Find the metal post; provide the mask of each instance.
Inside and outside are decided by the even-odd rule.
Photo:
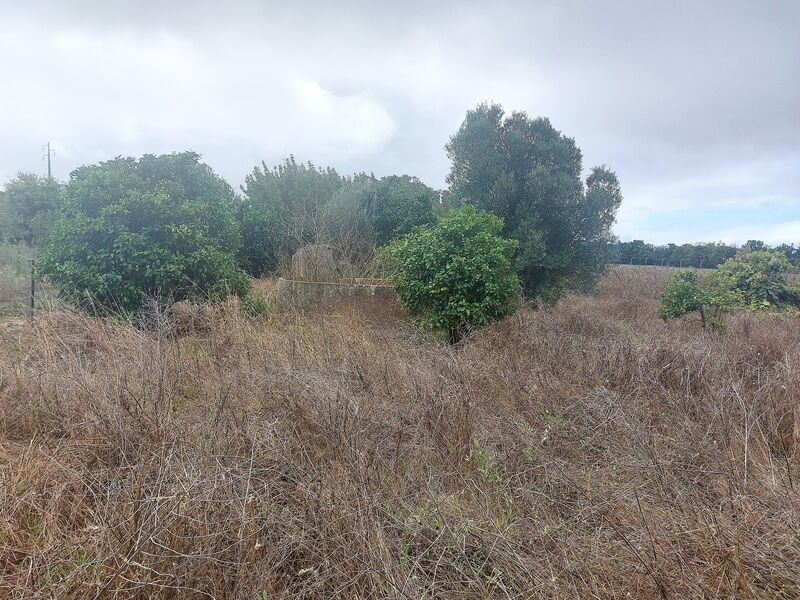
[[[28,259],[29,266],[30,284],[30,317],[33,321],[35,306],[35,276],[34,272],[35,264],[35,259]]]

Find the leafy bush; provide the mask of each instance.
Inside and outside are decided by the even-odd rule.
[[[735,302],[736,298],[725,294],[716,294],[711,292],[695,270],[682,270],[677,272],[662,293],[658,314],[661,319],[678,318],[693,312],[698,312],[704,329],[707,325],[717,328],[722,324],[719,315],[722,309]]]
[[[788,281],[787,274],[792,270],[792,266],[785,254],[777,251],[761,250],[752,251],[747,246],[733,258],[727,261],[710,274],[710,285],[717,293],[727,291],[737,294],[736,303],[752,310],[764,310],[797,304],[800,300],[800,291]]]
[[[418,321],[446,333],[451,343],[457,342],[471,330],[502,318],[514,312],[520,283],[512,264],[512,257],[518,245],[516,241],[504,239],[500,235],[503,225],[502,219],[468,205],[441,215],[435,224],[418,228],[408,235],[396,239],[379,251],[378,259],[385,267],[395,287],[402,306]]]
[[[693,270],[678,271],[662,293],[659,314],[661,319],[678,318],[697,311],[704,327],[709,324],[714,327],[721,326],[720,314],[723,310],[736,307],[759,311],[770,309],[780,309],[786,306],[800,303],[800,291],[788,281],[787,274],[791,269],[791,265],[783,253],[775,251],[751,251],[745,247],[736,257],[725,262],[703,279]]]
[[[709,304],[709,293],[701,287],[697,271],[691,270],[681,270],[676,273],[661,295],[661,303],[659,309],[659,317],[664,319],[680,317],[694,311],[702,311],[704,306]]]
[[[297,248],[310,243],[326,243],[318,238],[320,211],[330,199],[348,180],[331,168],[321,169],[310,163],[299,163],[291,156],[281,164],[271,169],[263,163],[247,176],[243,188],[245,199],[239,208],[238,215],[244,242],[238,254],[239,262],[249,274],[259,276],[274,272],[287,263]]]
[[[59,182],[52,178],[41,177],[33,173],[20,172],[6,184],[4,192],[0,192],[0,240],[4,240],[38,246],[42,245],[46,242],[54,220],[54,213],[59,196],[61,186]]]
[[[311,163],[298,163],[293,156],[271,170],[263,164],[248,175],[243,189],[246,197],[238,212],[244,242],[239,253],[240,264],[249,273],[257,277],[286,267],[292,254],[306,244],[330,245],[348,266],[345,271],[359,274],[371,260],[376,245],[383,245],[391,239],[410,232],[413,227],[433,222],[432,205],[436,193],[416,178],[407,176],[390,176],[379,179],[362,173],[347,177],[340,176],[333,168],[317,168]]]
[[[433,202],[436,196],[435,191],[414,177],[404,176],[389,176],[379,180],[375,187],[374,197],[370,212],[375,225],[378,245],[384,245],[394,238],[411,232],[413,228],[433,222]]]
[[[231,293],[243,295],[249,290],[249,278],[235,265],[234,256],[240,242],[239,231],[232,212],[235,196],[231,187],[191,152],[177,154],[117,159],[75,169],[65,187],[61,216],[39,261],[39,272],[54,284],[60,296],[78,306],[100,312],[137,313],[149,298],[176,301],[186,299],[218,299]]]

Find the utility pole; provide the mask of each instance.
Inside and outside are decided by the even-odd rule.
[[[48,180],[52,179],[51,166],[51,156],[55,156],[55,150],[51,150],[50,146],[50,142],[46,143],[48,144],[42,146],[43,156],[43,161],[46,156],[47,164],[47,174]]]

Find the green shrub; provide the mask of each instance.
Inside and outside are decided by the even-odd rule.
[[[46,241],[54,220],[54,212],[60,194],[61,184],[54,179],[41,177],[33,173],[21,172],[5,184],[5,190],[0,193],[0,240],[22,243],[32,246],[42,246]]]
[[[413,227],[433,222],[432,206],[437,194],[417,178],[406,176],[390,176],[379,179],[362,173],[344,177],[331,168],[317,168],[311,163],[298,163],[293,156],[274,168],[257,167],[247,176],[243,190],[245,197],[237,212],[244,242],[237,256],[241,265],[250,275],[261,276],[287,268],[290,257],[301,247],[308,244],[331,245],[353,273],[362,275],[366,265],[372,258],[376,245],[383,245],[393,238],[410,232]]]
[[[676,273],[661,295],[661,303],[659,309],[659,317],[664,319],[680,317],[690,312],[703,310],[703,307],[709,305],[709,294],[700,286],[698,274],[695,270],[683,270]]]
[[[736,304],[754,310],[768,310],[772,308],[781,308],[787,305],[796,305],[800,300],[800,291],[789,282],[787,275],[792,270],[792,266],[785,254],[777,251],[761,250],[750,251],[746,246],[732,259],[727,260],[710,274],[709,281],[711,289],[717,293],[727,292],[736,294]]]
[[[318,239],[319,213],[335,192],[342,188],[348,181],[331,168],[319,169],[311,163],[299,163],[291,156],[282,163],[271,169],[264,164],[254,169],[246,178],[242,189],[245,197],[239,207],[237,216],[240,223],[244,241],[238,253],[239,264],[251,275],[258,277],[275,272],[288,263],[292,255],[302,246],[311,243],[327,243]]]
[[[238,228],[232,213],[235,196],[231,187],[200,160],[198,154],[187,152],[162,156],[146,155],[139,159],[120,158],[75,170],[65,186],[60,217],[52,232],[49,243],[39,260],[39,273],[46,276],[65,300],[93,312],[110,313],[135,313],[141,311],[149,297],[169,301],[219,299],[232,293],[243,295],[249,290],[249,279],[235,264],[234,257],[240,241]]]
[[[725,295],[717,295],[708,290],[706,282],[702,281],[696,270],[682,270],[677,272],[662,293],[660,300],[659,317],[664,320],[671,318],[679,318],[694,312],[698,313],[704,328],[708,325],[718,328],[722,323],[718,315],[724,307],[736,300]]]
[[[517,246],[517,241],[504,239],[500,235],[503,225],[502,220],[491,214],[468,205],[442,214],[434,225],[420,227],[407,235],[396,239],[379,251],[378,259],[387,271],[395,287],[402,306],[419,322],[444,332],[451,343],[458,342],[467,332],[513,313],[520,284],[512,264],[512,258]]]
[[[370,211],[375,224],[378,245],[384,245],[394,238],[411,232],[413,228],[433,222],[433,203],[436,197],[435,191],[414,177],[404,176],[388,176],[379,180],[375,186],[373,204]]]
[[[661,319],[678,318],[696,311],[699,315],[703,326],[721,327],[722,323],[720,316],[725,309],[742,308],[759,311],[782,308],[800,303],[800,291],[788,281],[787,275],[792,268],[784,253],[773,251],[751,251],[746,248],[725,262],[703,279],[693,270],[678,271],[662,293],[659,314]]]

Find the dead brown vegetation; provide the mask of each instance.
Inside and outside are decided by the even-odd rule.
[[[800,321],[786,317],[732,317],[724,335],[706,334],[690,323],[661,323],[656,317],[657,295],[667,275],[657,269],[616,268],[593,296],[567,298],[551,310],[527,311],[475,335],[457,349],[419,340],[409,326],[371,326],[350,318],[278,314],[265,321],[251,321],[225,309],[198,334],[176,337],[167,325],[150,333],[119,323],[59,314],[42,314],[33,327],[7,324],[0,338],[0,597],[130,598],[800,598],[800,407]]]

